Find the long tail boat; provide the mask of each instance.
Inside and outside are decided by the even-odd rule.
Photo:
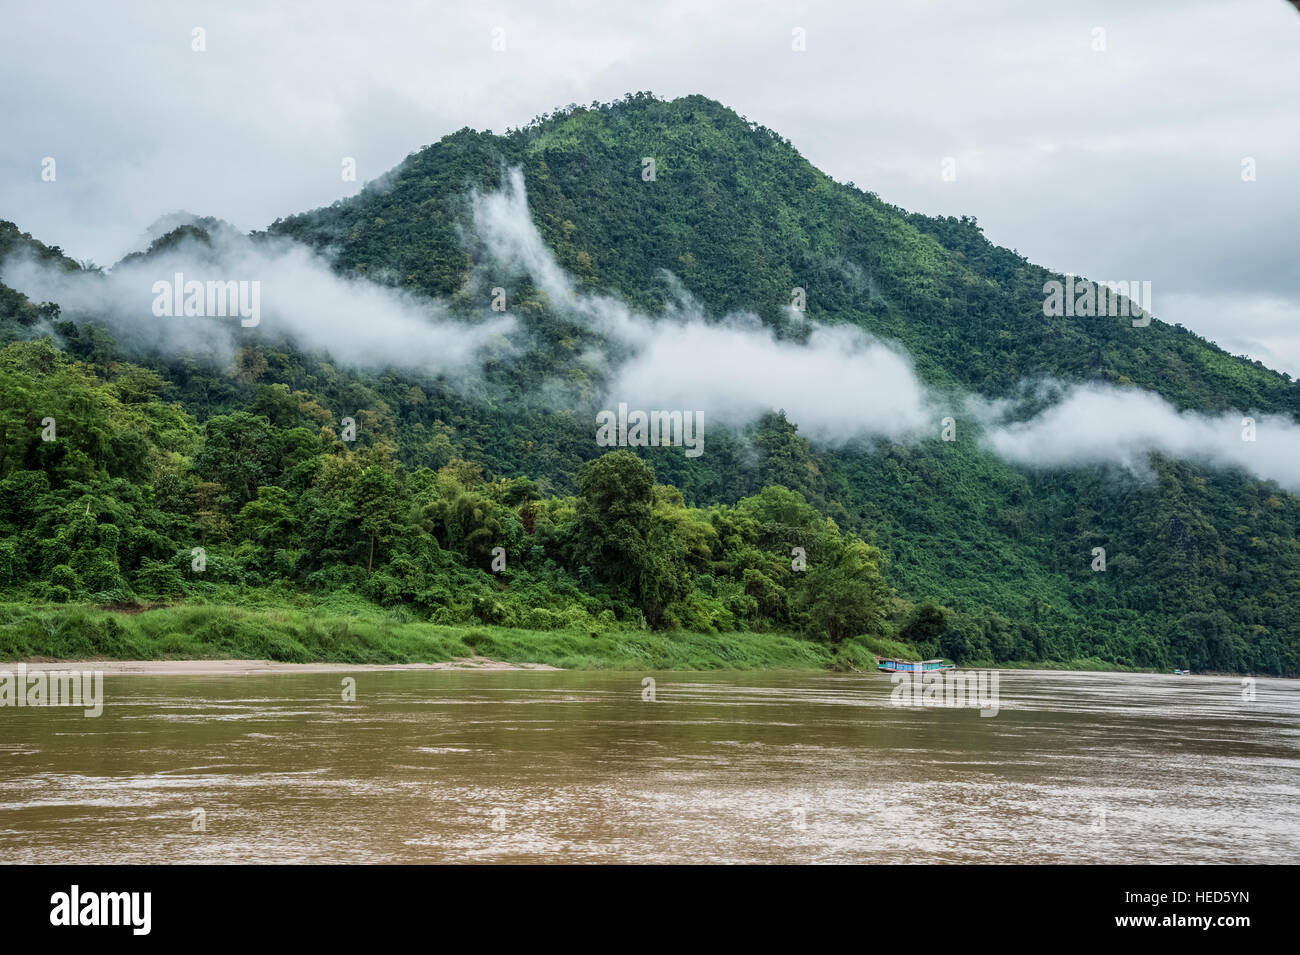
[[[878,663],[878,671],[890,673],[899,672],[922,672],[955,670],[957,666],[950,664],[945,664],[943,660],[939,659],[920,661],[906,661],[894,659],[881,659]]]

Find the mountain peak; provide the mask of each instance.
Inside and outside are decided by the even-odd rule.
[[[473,262],[464,242],[468,221],[467,194],[497,189],[506,166],[522,169],[533,219],[558,262],[587,286],[615,293],[640,310],[660,311],[673,294],[665,272],[715,316],[746,311],[779,326],[793,299],[802,294],[808,318],[827,324],[851,324],[904,345],[927,380],[992,395],[1009,395],[1021,381],[1042,377],[1139,385],[1161,393],[1179,406],[1217,412],[1230,408],[1300,411],[1300,398],[1287,377],[1224,352],[1190,332],[1156,321],[1139,330],[1122,320],[1045,315],[1044,284],[1063,277],[987,240],[972,217],[912,214],[820,172],[780,136],[702,94],[664,100],[643,91],[606,104],[564,106],[504,135],[462,130],[420,150],[357,196],[275,223],[270,229],[332,252],[339,270],[359,275],[397,275],[400,283],[437,296],[455,296],[468,280]]]

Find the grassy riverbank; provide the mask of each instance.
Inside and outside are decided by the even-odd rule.
[[[392,617],[346,600],[335,605],[290,607],[262,601],[253,606],[197,603],[163,607],[114,609],[88,604],[39,604],[0,602],[0,662],[26,660],[117,660],[121,661],[236,660],[367,665],[440,663],[474,657],[515,664],[539,664],[567,669],[684,670],[739,669],[874,670],[877,656],[919,660],[925,654],[907,643],[891,639],[851,638],[835,648],[788,633],[738,633],[712,634],[689,632],[538,630],[477,625],[440,625]],[[971,662],[963,667],[1098,672],[1152,672],[1091,657],[1059,661]]]
[[[315,609],[198,604],[144,609],[113,610],[85,604],[43,605],[0,603],[0,660],[45,659],[177,660],[240,659],[306,663],[392,664],[441,662],[476,655],[509,663],[536,663],[575,669],[785,669],[872,668],[875,663],[868,646],[850,641],[836,648],[788,634],[748,633],[704,634],[687,632],[532,630],[476,625],[446,626],[402,620],[380,614],[346,613]]]

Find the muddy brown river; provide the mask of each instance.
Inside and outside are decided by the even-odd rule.
[[[341,673],[181,676],[105,675],[103,715],[88,719],[78,708],[0,707],[0,850],[8,862],[794,862],[1131,862],[1292,863],[1300,861],[1300,681],[1196,676],[1002,672],[996,717],[971,709],[897,706],[886,676],[806,673],[630,673],[441,670],[357,672],[355,702],[344,702]],[[654,701],[643,699],[645,676],[655,678]]]

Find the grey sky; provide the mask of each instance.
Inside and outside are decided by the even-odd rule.
[[[976,215],[992,239],[1048,266],[1098,279],[1151,279],[1157,317],[1192,328],[1226,347],[1300,376],[1300,270],[1294,264],[1300,203],[1300,16],[1285,0],[1102,0],[1064,4],[1041,0],[910,0],[906,3],[553,2],[461,4],[399,0],[388,3],[135,2],[49,1],[8,7],[0,76],[0,216],[77,257],[109,264],[137,245],[149,222],[177,208],[225,218],[246,230],[350,194],[415,149],[465,125],[502,131],[554,108],[648,89],[665,98],[700,92],[779,132],[823,170],[918,212]],[[357,159],[359,182],[341,182],[340,161]],[[41,181],[41,160],[57,161],[57,181]],[[1258,180],[1242,182],[1242,158],[1255,159]],[[956,181],[940,178],[943,157],[956,159]],[[806,30],[807,51],[791,50],[795,27]],[[206,52],[191,50],[195,27],[205,30]],[[504,29],[506,51],[492,51],[493,28]],[[1095,28],[1104,30],[1105,51],[1094,51]]]

